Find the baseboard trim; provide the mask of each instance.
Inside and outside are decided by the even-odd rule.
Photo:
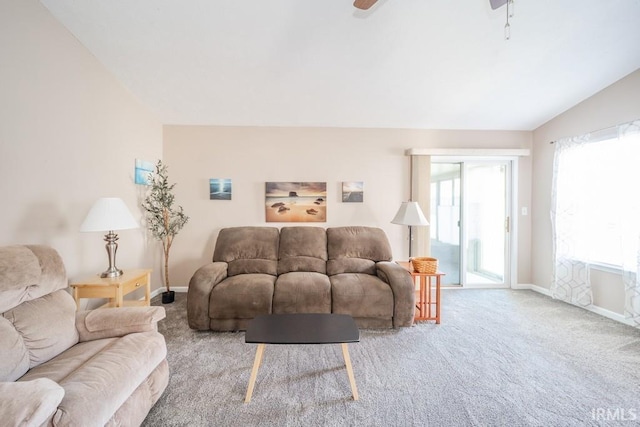
[[[150,297],[153,298],[164,293],[166,288],[162,287],[156,289],[151,292]],[[186,293],[189,287],[185,286],[181,286],[183,287],[171,287],[171,290],[175,291],[177,293]]]
[[[624,315],[593,305],[586,307],[581,307],[587,310],[602,316],[610,319],[633,327],[638,327],[631,319],[627,319]],[[517,284],[512,287],[513,289],[532,290],[539,293],[549,297],[552,297],[550,289],[539,286],[532,284]]]
[[[517,284],[512,287],[514,289],[528,290],[532,290],[547,296],[551,297],[551,293],[550,289],[539,286],[532,284]]]
[[[593,306],[586,307],[584,308],[590,311],[608,318],[619,322],[633,327],[638,327],[631,319],[627,319],[624,315],[604,309],[600,307],[591,305]]]

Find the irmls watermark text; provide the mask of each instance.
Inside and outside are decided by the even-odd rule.
[[[638,420],[638,411],[634,408],[592,408],[591,415],[593,420],[598,421],[634,421]]]

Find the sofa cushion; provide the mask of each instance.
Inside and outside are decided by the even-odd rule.
[[[278,275],[291,272],[314,272],[326,274],[327,248],[327,244],[326,231],[320,227],[283,227],[280,232]]]
[[[94,426],[103,426],[166,357],[166,344],[162,335],[155,332],[147,332],[127,335],[123,337],[92,341],[76,345],[50,361],[30,370],[20,381],[25,381],[40,378],[50,378],[64,388],[65,395],[53,420],[53,425]]]
[[[272,304],[274,288],[276,277],[271,275],[263,274],[244,274],[230,277],[217,284],[212,290],[209,301],[209,317],[213,319],[224,319],[228,318],[235,319],[250,319],[259,314],[268,314],[272,312]]]
[[[61,381],[90,360],[101,351],[114,343],[119,338],[111,338],[86,342],[77,344],[49,361],[32,369],[19,379],[19,381],[29,381],[38,378],[48,378],[56,382]]]
[[[279,276],[275,284],[273,300],[273,313],[331,313],[331,285],[329,279],[326,275],[314,272],[290,272]]]
[[[228,262],[228,276],[234,276],[240,274],[247,274],[258,273],[276,275],[277,271],[279,232],[277,228],[269,227],[233,227],[220,230],[217,240],[213,258],[213,262]]]
[[[332,312],[340,314],[349,314],[355,318],[388,318],[393,318],[394,302],[392,290],[389,286],[376,276],[372,276],[367,274],[339,274],[329,277],[332,287]]]
[[[4,313],[3,317],[12,323],[14,327],[21,336],[29,353],[29,367],[32,368],[53,358],[78,342],[78,334],[75,324],[76,303],[69,293],[64,290],[59,290],[34,300],[26,301],[14,308]]]
[[[391,247],[383,230],[379,228],[359,226],[353,226],[349,227],[343,227],[327,228],[328,259],[336,259],[345,257],[369,259],[375,261],[390,261],[392,257]]]
[[[268,274],[273,276],[277,276],[277,261],[272,260],[254,259],[239,259],[228,262],[227,272],[228,276],[234,276],[244,274]]]
[[[47,294],[67,287],[66,271],[59,255],[53,248],[38,245],[24,246],[12,246],[0,247],[0,291],[2,295],[0,302],[0,313],[4,312],[19,305],[23,302],[35,299]]]
[[[310,257],[298,256],[283,259],[278,262],[278,273],[279,275],[291,272],[314,272],[322,274],[326,274],[326,261],[321,259]]]
[[[0,382],[5,382],[14,381],[19,378],[27,372],[29,368],[29,353],[20,334],[16,330],[11,322],[0,315]]]
[[[25,288],[39,283],[41,275],[40,263],[35,255],[30,249],[25,246],[18,245],[0,247],[0,290],[4,292],[8,290],[20,288]]]
[[[327,274],[331,276],[333,275],[345,273],[358,273],[376,275],[376,264],[373,260],[358,258],[339,258],[341,259],[329,260],[327,263]]]
[[[46,423],[56,411],[65,393],[64,389],[54,382],[46,378],[42,378],[31,381],[21,382],[0,383],[0,396],[2,396],[1,414],[3,418],[3,425],[36,426],[40,426]]]
[[[381,261],[390,261],[392,257],[391,248],[385,233],[382,229],[370,227],[356,226],[352,227],[327,228],[327,241],[328,253],[327,274],[332,275],[344,273],[359,273],[376,274],[374,263]]]

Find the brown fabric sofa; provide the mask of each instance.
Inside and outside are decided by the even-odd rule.
[[[54,249],[44,246],[7,246],[0,249],[0,424],[27,426],[102,426],[106,425],[139,426],[168,384],[168,369],[164,337],[157,332],[157,322],[166,316],[163,307],[137,307],[76,311],[75,301],[67,291],[67,278],[62,260]]]
[[[192,329],[222,331],[245,330],[248,322],[258,314],[279,313],[339,313],[352,315],[360,328],[394,328],[412,325],[415,307],[414,285],[410,275],[405,269],[393,262],[390,245],[384,232],[380,228],[366,227],[345,227],[327,228],[299,226],[279,229],[271,227],[239,227],[222,229],[219,234],[213,256],[213,262],[203,266],[196,271],[189,284],[187,305],[189,325]]]

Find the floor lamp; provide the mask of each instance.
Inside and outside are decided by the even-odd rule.
[[[409,228],[409,257],[411,260],[412,254],[412,240],[413,242],[412,229],[413,226],[425,226],[429,224],[420,207],[418,202],[409,201],[407,202],[403,202],[391,223],[402,225],[407,225]]]

